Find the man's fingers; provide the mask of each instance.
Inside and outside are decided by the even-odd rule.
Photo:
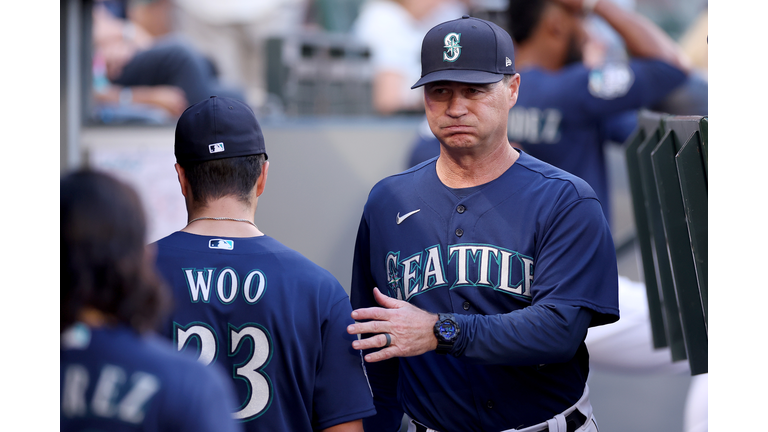
[[[400,301],[389,297],[380,292],[378,288],[374,288],[374,294],[376,301],[384,307],[378,307],[362,308],[354,310],[351,315],[353,319],[357,321],[366,320],[374,320],[385,321],[391,318],[391,314],[386,311],[389,309],[399,308],[402,306]]]
[[[379,348],[385,348],[391,346],[394,342],[392,335],[388,333],[382,333],[370,337],[353,341],[352,346],[355,349],[361,350]]]
[[[370,308],[362,308],[354,310],[351,315],[353,319],[357,321],[364,320],[375,320],[384,321],[388,319],[387,309],[383,308],[375,307]]]
[[[365,355],[365,362],[375,362],[397,357],[418,355],[430,350],[430,344],[437,344],[432,331],[436,316],[413,306],[406,302],[389,297],[381,292],[378,288],[373,288],[375,301],[383,307],[361,308],[353,311],[351,316],[356,322],[348,326],[346,331],[350,334],[363,335],[373,334],[372,336],[352,341],[352,348],[359,350],[370,350],[374,351]]]
[[[364,360],[369,363],[371,363],[389,359],[397,356],[396,352],[397,352],[395,348],[388,348],[384,349],[371,353],[364,356]]]
[[[389,327],[382,321],[370,321],[366,322],[358,322],[354,324],[349,325],[347,329],[349,334],[356,334],[379,333],[383,333],[389,331]]]
[[[383,294],[377,287],[373,289],[374,295],[375,300],[382,306],[389,309],[395,308],[399,306],[399,301],[388,296]]]

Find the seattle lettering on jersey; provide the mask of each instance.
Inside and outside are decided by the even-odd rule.
[[[202,269],[188,268],[183,269],[190,297],[192,303],[202,302],[209,303],[211,298],[211,289],[213,284],[215,295],[221,303],[228,304],[233,302],[241,292],[245,301],[250,304],[256,304],[263,296],[267,287],[266,277],[262,271],[255,269],[248,272],[243,279],[232,267],[226,267],[219,270],[215,268],[206,268]]]
[[[491,245],[479,244],[460,244],[447,247],[447,257],[442,254],[438,244],[401,260],[399,252],[388,252],[385,261],[389,289],[398,299],[408,301],[414,296],[435,288],[449,286],[451,289],[464,286],[469,286],[489,288],[530,301],[534,270],[533,259],[518,252]],[[451,280],[446,275],[446,269],[453,270]]]

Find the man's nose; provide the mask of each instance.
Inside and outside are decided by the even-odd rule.
[[[449,100],[447,109],[446,114],[452,117],[459,117],[467,113],[466,99],[459,92],[455,92]]]

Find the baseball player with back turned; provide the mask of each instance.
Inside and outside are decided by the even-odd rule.
[[[466,16],[434,26],[424,37],[421,54],[422,77],[413,87],[424,86],[425,110],[430,127],[441,143],[441,155],[375,184],[362,214],[355,250],[351,294],[356,323],[348,327],[349,333],[363,336],[352,345],[364,352],[377,415],[364,420],[366,432],[398,430],[404,412],[411,418],[408,431],[559,431],[597,431],[586,383],[589,371],[587,348],[584,342],[589,327],[618,321],[617,263],[610,229],[594,192],[584,181],[512,147],[507,138],[507,118],[522,83],[515,72],[513,43],[509,35],[494,23]]]
[[[241,101],[215,96],[190,106],[177,122],[175,140],[176,170],[187,207],[189,221],[186,227],[158,241],[157,267],[172,286],[175,309],[162,331],[174,341],[178,349],[196,352],[202,363],[225,368],[235,383],[240,405],[233,414],[250,431],[311,431],[362,432],[362,418],[375,413],[360,353],[349,347],[354,337],[346,333],[352,310],[347,293],[330,273],[260,231],[253,221],[259,199],[265,188],[269,165],[262,132],[252,110]]]

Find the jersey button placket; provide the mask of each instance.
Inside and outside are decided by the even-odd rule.
[[[460,204],[461,205],[458,205],[456,209],[457,213],[462,214],[466,211],[466,207],[464,205]],[[464,233],[463,229],[459,228],[458,227],[455,231],[455,235],[458,237],[462,237]]]

